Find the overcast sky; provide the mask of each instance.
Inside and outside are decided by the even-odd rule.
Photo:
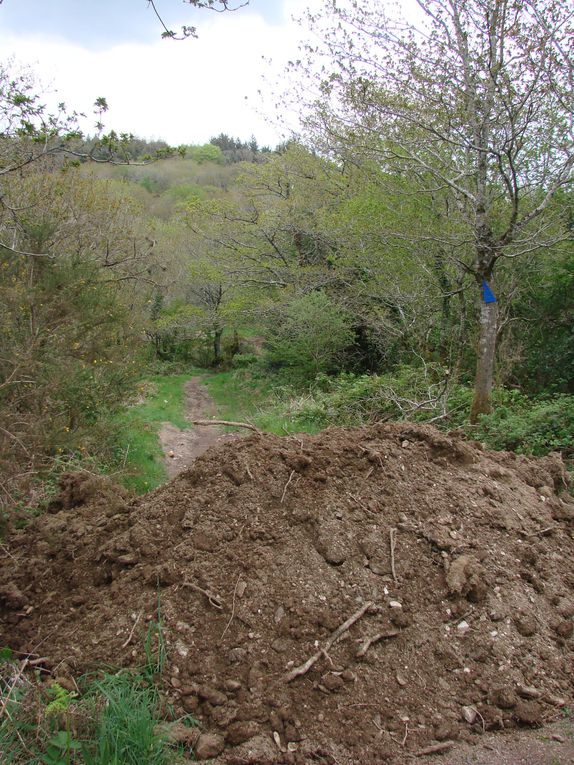
[[[172,144],[206,142],[222,131],[247,140],[253,133],[261,144],[274,145],[283,138],[280,130],[267,122],[261,114],[272,114],[272,97],[262,98],[257,91],[270,89],[261,81],[264,74],[271,82],[280,78],[288,59],[297,57],[297,45],[305,31],[291,20],[309,6],[322,6],[321,0],[250,0],[249,6],[234,13],[217,13],[193,9],[181,0],[156,0],[156,5],[168,27],[177,31],[184,23],[198,27],[199,39],[179,42],[161,39],[161,26],[147,0],[4,0],[0,5],[0,43],[4,61],[12,55],[18,64],[29,64],[43,85],[43,101],[50,103],[65,101],[69,107],[89,113],[96,97],[105,96],[111,109],[106,117],[107,127],[149,138],[161,138]],[[93,121],[83,126],[89,131]]]

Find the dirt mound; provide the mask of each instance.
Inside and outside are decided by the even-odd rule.
[[[215,447],[171,483],[139,500],[62,501],[60,511],[40,518],[10,541],[0,569],[1,640],[22,651],[38,653],[60,674],[78,673],[95,666],[143,664],[146,627],[157,615],[158,597],[168,657],[164,675],[175,714],[192,713],[204,727],[195,754],[228,765],[279,763],[401,763],[422,750],[497,729],[540,725],[573,699],[574,503],[566,492],[567,478],[558,457],[531,460],[504,453],[485,453],[480,446],[423,426],[389,424],[354,430],[332,429],[313,437],[251,436]]]

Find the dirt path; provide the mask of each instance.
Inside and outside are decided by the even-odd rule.
[[[229,436],[222,433],[221,429],[216,426],[195,426],[186,430],[182,430],[170,423],[164,423],[161,428],[159,434],[160,441],[165,455],[165,464],[169,479],[173,478],[190,467],[196,459],[215,443]],[[202,384],[200,378],[194,376],[185,385],[185,415],[187,420],[202,419],[211,417],[215,415],[215,404]]]
[[[445,756],[435,758],[436,762],[442,765],[574,765],[574,726],[571,716],[543,728],[505,733],[490,733],[484,736],[474,738],[473,743],[457,743],[456,748]]]

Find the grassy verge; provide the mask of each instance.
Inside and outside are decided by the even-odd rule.
[[[154,376],[140,386],[140,392],[145,398],[143,402],[129,407],[115,420],[120,430],[120,436],[117,450],[121,469],[124,474],[122,481],[126,487],[140,493],[150,491],[166,481],[167,476],[163,461],[163,453],[157,436],[162,422],[169,422],[182,429],[190,427],[184,416],[184,385],[190,378],[190,374],[165,377],[161,376]]]
[[[127,408],[116,418],[115,424],[121,432],[116,451],[116,467],[119,466],[123,485],[141,495],[163,484],[167,479],[162,449],[157,435],[162,423],[169,422],[183,430],[191,426],[184,417],[184,386],[191,376],[201,376],[216,405],[218,419],[251,422],[265,432],[280,434],[302,432],[316,432],[322,428],[318,423],[296,421],[280,401],[284,399],[276,378],[255,374],[248,370],[237,370],[222,372],[208,372],[204,370],[190,370],[189,374],[151,377],[139,386],[143,401]]]
[[[306,432],[313,433],[317,432],[322,428],[314,422],[296,422],[284,406],[280,406],[276,403],[281,397],[277,379],[268,377],[264,378],[247,371],[240,370],[205,375],[204,381],[217,406],[219,419],[248,422],[266,432],[281,435],[288,433]]]

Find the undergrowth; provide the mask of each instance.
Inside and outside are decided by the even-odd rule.
[[[463,428],[469,437],[484,442],[489,448],[539,456],[558,450],[567,458],[574,456],[574,396],[560,395],[532,398],[519,391],[499,387],[493,391],[493,413],[480,417],[478,425],[470,425],[468,418],[473,392],[470,387],[451,382],[440,365],[428,365],[420,367],[406,366],[384,375],[359,375],[344,373],[334,377],[319,375],[307,389],[270,386],[265,403],[256,411],[252,421],[263,429],[272,432],[316,431],[329,426],[359,426],[373,422],[405,420],[430,423],[444,430]]]
[[[145,665],[137,671],[122,670],[116,673],[104,672],[73,681],[74,690],[58,682],[46,680],[40,671],[30,674],[27,660],[16,661],[10,648],[0,650],[0,762],[4,765],[164,765],[188,762],[193,753],[190,749],[173,743],[169,738],[170,725],[167,721],[160,689],[166,658],[166,651],[160,600],[158,593],[157,618],[151,621],[144,637]],[[176,721],[188,727],[198,725],[190,715]]]

